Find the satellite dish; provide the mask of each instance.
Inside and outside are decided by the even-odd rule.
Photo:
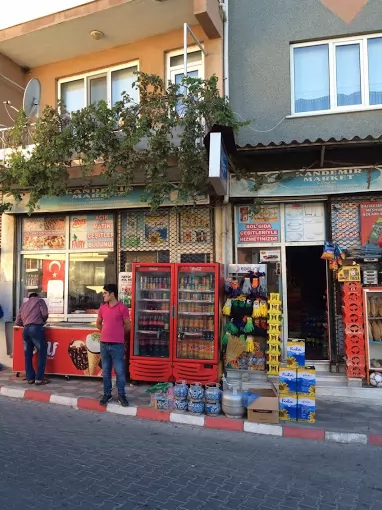
[[[36,78],[32,78],[28,83],[25,90],[23,100],[23,109],[27,117],[39,116],[39,112],[41,93],[41,82]]]

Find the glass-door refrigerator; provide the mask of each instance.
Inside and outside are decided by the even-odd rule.
[[[138,263],[133,265],[133,276],[132,323],[132,330],[130,338],[130,375],[133,380],[152,381],[159,382],[172,380],[172,355],[171,348],[174,331],[173,310],[173,277],[174,269],[173,264],[162,264]]]
[[[176,264],[175,271],[175,323],[174,332],[176,333],[173,344],[173,375],[176,380],[185,380],[189,383],[197,381],[203,383],[217,381],[218,377],[219,345],[219,303],[220,285],[219,264]]]

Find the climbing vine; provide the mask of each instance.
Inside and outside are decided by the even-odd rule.
[[[31,213],[38,205],[38,201],[44,196],[58,196],[66,194],[74,168],[79,168],[86,186],[95,175],[102,180],[106,197],[123,188],[127,195],[133,184],[144,184],[144,198],[154,210],[165,201],[175,187],[182,199],[195,199],[196,194],[208,192],[208,156],[203,141],[206,134],[214,124],[231,126],[235,133],[244,123],[237,121],[226,98],[219,94],[218,79],[214,76],[206,80],[184,77],[180,84],[166,84],[159,76],[138,72],[135,86],[139,93],[139,103],[135,103],[129,95],[124,93],[119,101],[111,107],[102,101],[69,114],[62,103],[56,109],[48,105],[33,125],[22,111],[18,116],[14,126],[7,135],[7,152],[0,164],[0,185],[4,196],[0,211],[11,207],[9,196],[19,201],[27,192],[29,197],[28,207]],[[232,164],[231,172],[241,174]]]

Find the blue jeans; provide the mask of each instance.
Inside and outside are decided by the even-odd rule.
[[[45,371],[47,355],[47,343],[45,338],[45,334],[43,326],[35,325],[24,326],[23,333],[24,349],[25,361],[26,377],[28,381],[38,380],[39,381],[43,380]],[[38,360],[37,373],[35,373],[32,360],[34,347],[38,350]]]
[[[107,395],[111,395],[112,389],[112,380],[111,375],[113,367],[116,374],[116,379],[118,391],[118,396],[125,396],[126,377],[125,376],[124,343],[109,343],[101,342],[101,350],[100,348],[101,355],[103,375],[104,393]]]

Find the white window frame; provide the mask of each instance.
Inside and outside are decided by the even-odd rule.
[[[365,36],[359,36],[336,39],[323,40],[306,43],[290,44],[290,68],[291,90],[291,114],[288,118],[316,116],[325,115],[382,109],[382,105],[370,105],[369,98],[369,77],[368,54],[368,41],[374,39],[382,38],[382,33]],[[304,48],[322,45],[328,45],[329,55],[329,87],[330,109],[307,112],[295,112],[295,83],[294,50],[297,48]],[[357,105],[337,106],[336,54],[335,50],[339,46],[349,45],[357,43],[360,47],[361,98],[363,104]]]
[[[109,107],[111,106],[112,96],[112,86],[111,77],[113,72],[131,68],[136,67],[139,72],[140,69],[139,64],[139,60],[138,60],[107,68],[89,72],[64,78],[58,80],[57,84],[58,88],[58,95],[57,95],[59,102],[61,99],[61,88],[62,84],[68,83],[82,79],[84,82],[84,107],[89,106],[90,95],[90,91],[89,84],[90,80],[96,78],[106,76],[107,86],[107,103]],[[138,92],[138,102],[139,100],[139,90]]]
[[[176,66],[171,66],[170,63],[172,57],[176,56],[180,56],[184,55],[184,51],[182,47],[182,49],[172,51],[166,53],[166,82],[171,81],[169,82],[175,83],[175,76],[178,74],[184,74],[184,63]],[[188,48],[187,54],[198,52],[201,51],[201,59],[199,63],[187,63],[187,71],[198,71],[199,79],[204,79],[205,75],[204,70],[204,60],[205,56],[198,46],[193,46]]]

